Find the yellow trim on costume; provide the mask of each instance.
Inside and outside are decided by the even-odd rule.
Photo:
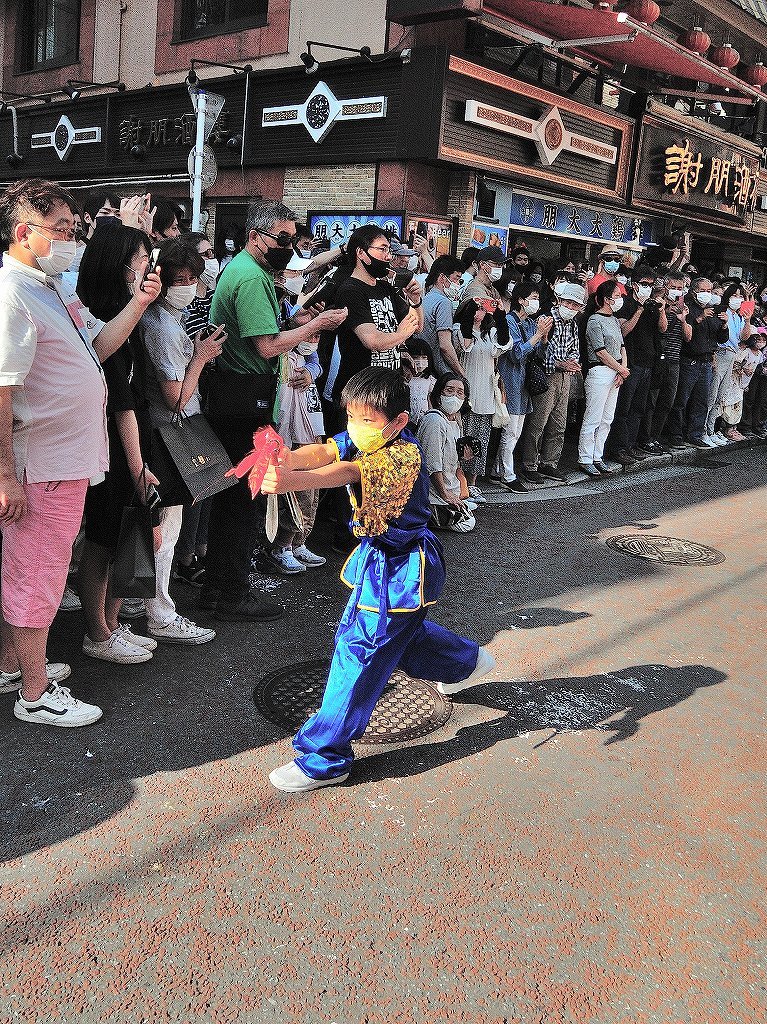
[[[337,443],[333,437],[328,438],[328,443],[333,445],[333,447],[335,450],[335,462],[340,463],[341,460],[340,451]]]
[[[353,556],[361,546],[358,544],[347,557],[340,571],[339,577],[341,582],[349,588],[353,590],[355,585],[347,581],[344,577],[344,572],[346,568]]]
[[[424,548],[419,544],[419,555],[421,566],[419,582],[419,605],[415,608],[387,608],[387,613],[393,614],[402,613],[411,613],[438,603],[437,601],[426,601],[424,593],[425,573],[426,565]],[[344,576],[345,569],[358,549],[360,545],[357,545],[344,562],[339,575],[340,581],[350,589],[355,590],[355,584],[350,583]],[[358,603],[355,607],[359,610],[363,610],[371,612],[379,612],[381,608],[368,606]]]

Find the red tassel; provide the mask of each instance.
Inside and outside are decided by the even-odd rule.
[[[282,437],[270,426],[260,428],[253,435],[254,448],[237,465],[227,472],[226,476],[235,476],[239,479],[248,474],[248,484],[253,499],[258,494],[269,466],[278,467],[280,454],[285,447]]]

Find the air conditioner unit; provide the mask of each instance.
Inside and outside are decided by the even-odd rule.
[[[759,209],[763,211],[767,211],[767,195],[758,196],[758,205]]]

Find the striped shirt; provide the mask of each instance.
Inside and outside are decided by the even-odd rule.
[[[211,305],[213,297],[213,290],[209,290],[204,297],[197,296],[186,310],[187,316],[185,327],[189,337],[193,340],[196,334],[208,324]]]

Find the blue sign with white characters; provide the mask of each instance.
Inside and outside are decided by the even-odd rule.
[[[332,248],[347,242],[353,231],[364,225],[373,224],[379,227],[388,234],[395,234],[403,240],[404,211],[315,211],[308,213],[308,225],[315,239],[327,240]]]
[[[592,242],[613,242],[646,246],[653,243],[652,231],[653,224],[638,217],[632,217],[629,213],[619,214],[602,209],[553,199],[540,197],[513,189],[508,224],[523,230],[564,235]]]

